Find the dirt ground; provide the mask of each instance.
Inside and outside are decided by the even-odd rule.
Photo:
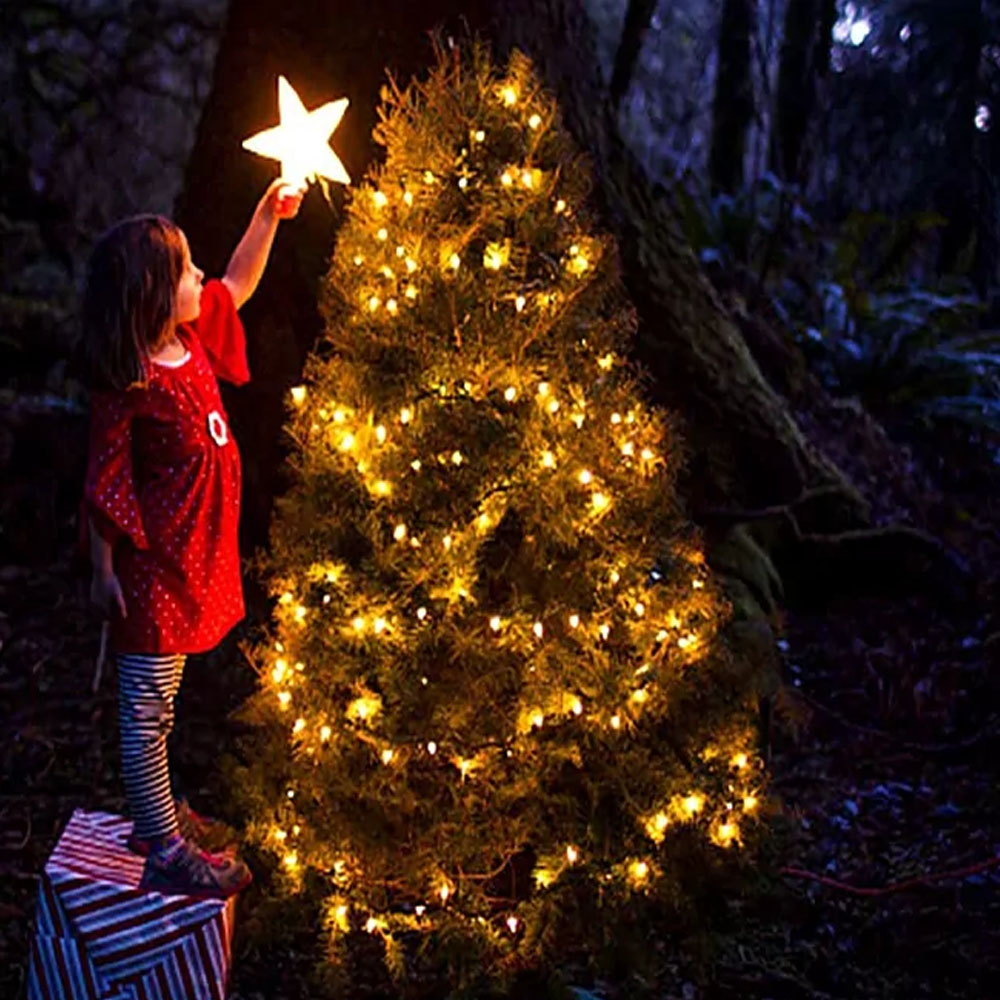
[[[661,941],[662,975],[646,995],[685,998],[986,998],[1000,996],[1000,797],[998,789],[1000,622],[996,583],[1000,572],[1000,503],[977,482],[977,493],[950,496],[949,540],[967,559],[974,584],[969,599],[951,607],[925,600],[843,599],[824,608],[787,614],[781,641],[788,690],[776,703],[771,772],[783,808],[778,832],[760,868],[760,884],[739,903],[739,928],[719,935],[707,978],[694,983],[689,960]],[[0,997],[22,996],[39,876],[62,828],[74,809],[124,811],[118,774],[113,666],[108,664],[94,687],[100,627],[66,558],[41,566],[0,569],[0,885]],[[177,784],[199,809],[219,812],[218,759],[233,739],[236,723],[219,724],[250,690],[253,678],[236,645],[249,627],[245,622],[212,654],[191,658],[180,698],[173,757]],[[240,904],[234,955],[233,997],[306,997],[308,990],[294,955],[269,953],[240,933],[255,917],[256,886]],[[639,995],[627,985],[606,983],[594,991],[609,998]],[[251,617],[261,603],[250,594]]]

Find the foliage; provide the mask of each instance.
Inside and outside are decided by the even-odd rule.
[[[837,395],[858,397],[870,412],[891,423],[916,420],[922,423],[959,422],[977,428],[1000,429],[1000,331],[979,329],[982,306],[968,282],[955,278],[934,280],[933,236],[946,220],[932,212],[912,212],[893,218],[881,213],[854,212],[831,233],[810,215],[797,189],[766,173],[755,188],[711,196],[689,178],[675,186],[675,198],[686,237],[717,282],[734,284],[749,295],[765,294],[775,313],[784,320],[816,371]]]
[[[973,426],[1000,429],[1000,331],[978,329],[981,306],[968,284],[957,280],[921,283],[915,276],[927,269],[921,259],[922,237],[944,221],[931,213],[913,213],[894,220],[873,212],[850,216],[826,255],[827,271],[815,282],[820,308],[817,327],[807,326],[805,344],[823,347],[812,353],[838,392],[857,396],[871,412],[891,422],[915,419],[922,422],[959,421]]]
[[[632,323],[610,240],[597,231],[587,200],[590,178],[526,59],[517,53],[502,71],[478,48],[461,57],[443,54],[427,81],[386,91],[378,136],[387,158],[354,193],[323,291],[327,336],[292,393],[287,430],[296,444],[294,486],[278,503],[270,557],[262,561],[276,605],[269,636],[249,652],[262,684],[247,713],[258,725],[240,778],[253,841],[276,859],[285,889],[322,902],[333,955],[360,932],[381,939],[388,968],[402,980],[417,956],[468,988],[608,934],[625,912],[691,906],[735,852],[757,839],[764,778],[754,748],[755,668],[728,655],[717,634],[727,612],[694,533],[677,511],[673,481],[680,454],[667,418],[643,403],[639,377],[623,360]]]

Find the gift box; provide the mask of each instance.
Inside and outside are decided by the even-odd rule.
[[[45,867],[39,890],[36,927],[30,956],[28,1000],[224,1000],[230,965],[235,900],[202,900],[139,889],[144,860],[125,847],[133,823],[108,813],[75,811]]]

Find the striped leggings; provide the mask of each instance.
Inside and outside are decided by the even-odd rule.
[[[120,743],[123,780],[137,838],[150,839],[170,835],[178,828],[168,766],[167,739],[174,723],[174,698],[179,688],[186,659],[186,654],[117,654],[117,660]]]

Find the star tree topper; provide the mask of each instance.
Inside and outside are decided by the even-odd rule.
[[[350,184],[351,180],[342,163],[328,144],[329,137],[338,126],[349,102],[345,97],[322,105],[310,111],[306,110],[295,90],[284,76],[278,76],[279,125],[262,131],[244,140],[243,148],[263,156],[282,161],[281,173],[291,187],[304,188],[308,180],[322,177],[344,184]]]

